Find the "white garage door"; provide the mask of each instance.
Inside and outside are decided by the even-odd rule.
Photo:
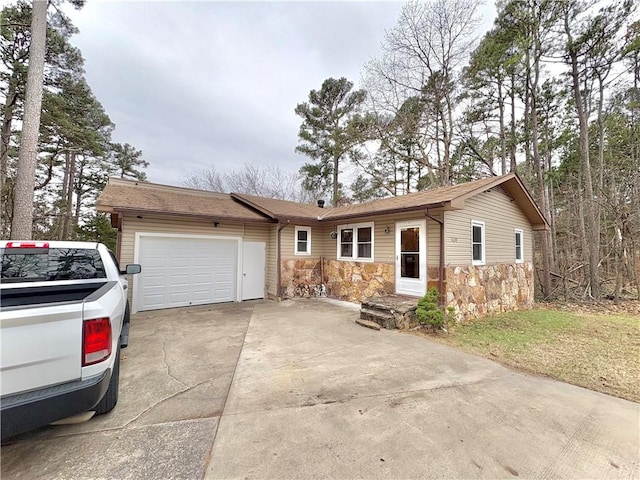
[[[224,302],[231,302],[237,300],[238,242],[234,240],[162,237],[158,236],[140,236],[138,247],[138,261],[142,266],[142,273],[137,276],[134,294],[137,311]]]

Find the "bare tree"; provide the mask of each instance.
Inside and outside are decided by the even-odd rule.
[[[14,210],[11,234],[12,239],[27,239],[32,237],[33,213],[33,196],[35,184],[35,173],[37,162],[37,149],[43,89],[44,65],[48,0],[34,0],[31,24],[31,42],[29,54],[29,66],[27,80],[23,123],[19,151],[19,160],[15,187],[14,202]]]
[[[370,90],[374,102],[394,115],[409,97],[417,97],[425,101],[423,134],[433,146],[433,156],[424,156],[419,160],[431,170],[436,171],[439,185],[448,185],[451,180],[451,161],[453,150],[455,113],[458,101],[457,96],[459,76],[475,42],[473,34],[479,23],[478,0],[432,0],[428,2],[413,1],[405,5],[396,26],[388,32],[383,43],[383,57],[370,62],[365,67],[365,85]]]
[[[207,190],[217,192],[226,192],[222,176],[216,171],[214,167],[208,169],[204,168],[194,173],[189,174],[183,181],[184,185],[190,188],[202,190]]]
[[[303,188],[301,175],[296,173],[287,173],[279,167],[273,165],[261,166],[255,164],[247,163],[241,169],[229,171],[221,174],[213,166],[207,169],[202,169],[187,176],[183,183],[187,187],[218,192],[232,192],[306,203],[313,203],[318,197],[318,192],[313,192]]]

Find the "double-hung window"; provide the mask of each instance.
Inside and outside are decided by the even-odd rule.
[[[295,226],[295,255],[311,255],[311,227],[303,227]]]
[[[485,265],[485,226],[484,222],[472,221],[471,227],[472,253],[472,265]]]
[[[523,263],[524,259],[523,244],[523,230],[519,229],[515,229],[515,263]]]
[[[338,247],[337,255],[339,260],[373,261],[374,257],[374,240],[373,223],[358,224],[342,226],[338,228]]]

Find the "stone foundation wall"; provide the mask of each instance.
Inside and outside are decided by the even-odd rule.
[[[375,295],[393,294],[395,290],[394,266],[390,264],[368,263],[331,260],[325,261],[322,266],[318,258],[307,260],[285,260],[281,262],[281,295],[288,297],[328,296],[334,298],[348,301],[357,302]],[[321,272],[324,272],[324,279],[321,278]]]
[[[375,295],[386,295],[395,293],[395,278],[394,265],[388,264],[330,260],[325,262],[324,269],[328,296],[347,301],[358,302]]]
[[[281,296],[290,298],[297,297],[324,296],[320,286],[324,283],[321,279],[321,265],[319,259],[308,259],[304,260],[285,260],[281,262]]]
[[[444,284],[446,307],[452,307],[454,316],[457,321],[464,321],[488,315],[532,307],[534,300],[534,271],[532,263],[483,266],[446,267]],[[322,265],[319,259],[296,260],[281,261],[281,295],[285,297],[301,297],[326,296],[347,301],[358,302],[374,296],[390,295],[395,293],[395,277],[394,264],[369,263],[329,260],[325,260]],[[438,287],[438,267],[428,267],[428,288]]]
[[[446,267],[447,292],[446,297],[446,307],[453,307],[455,319],[459,322],[489,315],[531,307],[534,302],[534,271],[532,263],[527,262],[520,264],[503,264],[487,266],[452,267]]]

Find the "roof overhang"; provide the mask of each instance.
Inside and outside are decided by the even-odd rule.
[[[251,224],[273,224],[278,222],[274,219],[268,218],[261,219],[222,215],[211,215],[177,212],[170,212],[152,209],[130,208],[111,208],[108,210],[97,210],[119,216],[124,215],[135,215],[137,216],[150,215],[162,217],[185,217],[193,219],[200,219],[210,221],[222,221],[234,223]]]

